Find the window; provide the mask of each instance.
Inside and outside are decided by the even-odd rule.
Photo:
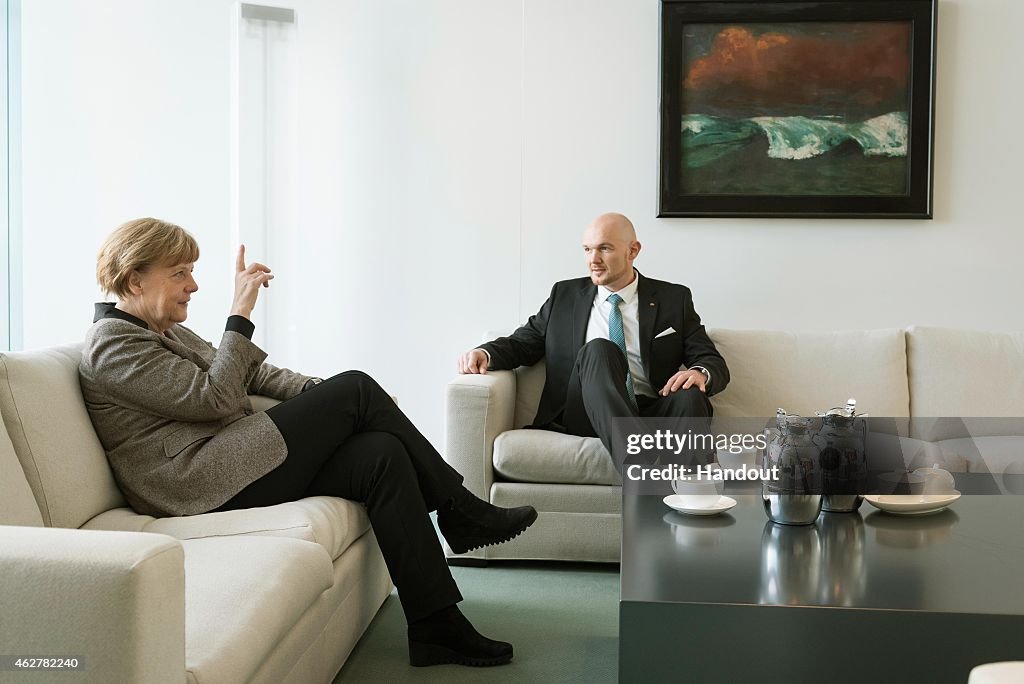
[[[272,265],[295,272],[300,268],[287,237],[294,234],[297,207],[298,147],[297,73],[298,65],[296,12],[291,9],[243,3],[240,7],[237,41],[236,84],[233,96],[234,139],[233,197],[233,242],[247,244],[247,261],[258,255]],[[277,281],[273,297],[259,297],[259,317],[267,323],[258,327],[253,340],[265,348],[273,349],[277,358],[288,358],[295,350],[287,320],[288,310],[295,310],[298,294],[286,281]]]
[[[4,47],[0,51],[0,118],[0,184],[3,190],[0,200],[0,350],[20,349],[21,344],[20,255],[20,44],[20,0],[0,0],[0,41]]]

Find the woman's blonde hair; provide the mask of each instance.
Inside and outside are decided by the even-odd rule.
[[[199,247],[194,238],[179,226],[153,218],[140,218],[122,224],[106,238],[97,256],[96,275],[97,282],[104,292],[113,294],[122,299],[130,295],[129,280],[132,271],[142,272],[153,266],[167,266],[196,262],[199,257]]]

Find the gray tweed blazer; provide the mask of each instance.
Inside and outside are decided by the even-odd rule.
[[[139,512],[156,516],[196,515],[219,507],[252,482],[277,467],[288,455],[284,439],[270,417],[254,410],[247,394],[260,394],[283,400],[298,394],[310,377],[263,363],[267,355],[242,333],[225,331],[218,349],[184,326],[174,325],[163,336],[124,319],[104,318],[95,322],[86,337],[79,373],[84,399],[117,481],[129,504]]]

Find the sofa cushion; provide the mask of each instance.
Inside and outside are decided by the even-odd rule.
[[[82,345],[69,345],[30,352],[15,352],[0,354],[0,412],[45,524],[52,526],[76,528],[103,511],[125,505],[124,500],[116,485],[103,449],[95,433],[81,394],[78,373]]]
[[[527,504],[532,505],[541,513],[588,514],[620,514],[622,507],[622,486],[600,486],[561,484],[546,484],[515,482],[497,482],[492,487],[490,497],[493,504],[504,507],[513,507]]]
[[[540,515],[528,533],[504,543],[487,548],[483,557],[489,559],[563,560],[583,562],[614,563],[619,561],[622,529],[621,514],[621,486],[607,486],[507,483],[497,482],[491,489],[492,502],[497,505],[509,507],[527,504],[535,505]]]
[[[859,410],[876,416],[905,417],[910,415],[905,334],[899,329],[835,332],[782,332],[717,329],[708,332],[728,364],[731,380],[727,388],[711,399],[717,417],[771,417],[779,406],[791,413],[807,415],[844,404],[849,397],[857,398]]]
[[[254,536],[290,537],[316,543],[324,548],[332,560],[338,558],[349,546],[370,528],[364,505],[339,498],[320,496],[266,507],[207,513],[193,516],[160,518],[139,514],[128,508],[121,508],[103,513],[84,524],[83,529],[138,531],[164,534],[182,540],[217,537]]]
[[[41,526],[43,522],[31,490],[10,440],[5,430],[0,429],[0,525],[31,526]]]
[[[1021,417],[1024,413],[1024,333],[981,332],[914,326],[907,331],[908,363],[912,415],[926,417]]]
[[[264,659],[333,583],[333,566],[327,553],[318,545],[295,539],[260,537],[232,537],[212,539],[194,539],[182,542],[185,554],[186,667],[191,680],[199,682],[243,682],[251,679]],[[326,624],[326,613],[321,617]]]
[[[520,430],[504,431],[495,441],[493,458],[495,470],[507,480],[538,483],[616,485],[622,482],[606,449],[598,438],[587,438],[541,430]]]

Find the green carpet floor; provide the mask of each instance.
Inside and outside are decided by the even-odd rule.
[[[422,682],[540,683],[553,682],[598,684],[617,681],[618,615],[619,576],[618,565],[517,562],[495,562],[485,568],[451,568],[465,599],[459,606],[484,636],[512,642],[516,653],[511,664],[489,668],[472,668],[450,665],[416,668],[408,665],[404,617],[396,594],[392,592],[335,680],[335,684]]]

